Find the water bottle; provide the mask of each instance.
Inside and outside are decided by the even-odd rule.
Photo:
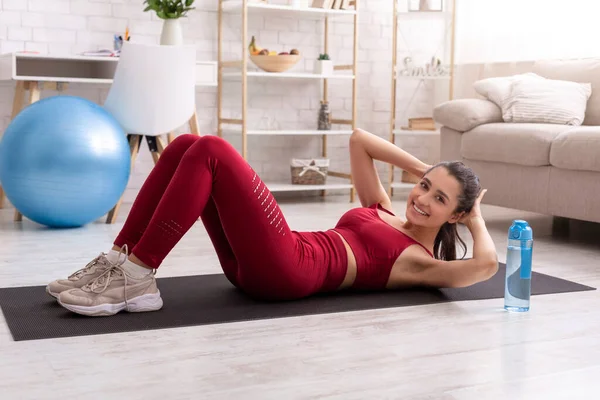
[[[522,220],[514,220],[508,232],[508,240],[505,283],[505,303],[504,308],[509,311],[516,312],[524,312],[529,310],[530,304],[532,264],[533,231],[527,222]]]

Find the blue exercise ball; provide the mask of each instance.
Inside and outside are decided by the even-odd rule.
[[[26,217],[40,224],[61,228],[82,226],[99,218],[111,210],[121,197],[127,185],[130,173],[130,153],[126,133],[112,115],[99,105],[80,97],[59,95],[47,98],[34,103],[20,112],[7,128],[0,142],[0,182],[10,202]]]

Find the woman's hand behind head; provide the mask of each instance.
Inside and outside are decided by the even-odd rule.
[[[480,207],[481,200],[487,191],[487,189],[483,189],[480,193],[475,201],[473,206],[470,212],[465,214],[460,218],[458,222],[462,223],[468,227],[470,227],[471,222],[475,220],[479,219],[483,220]]]

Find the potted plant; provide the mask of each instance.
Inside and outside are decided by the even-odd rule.
[[[333,74],[333,64],[328,54],[324,53],[325,54],[320,54],[318,58],[315,63],[315,73],[320,75],[329,76]]]
[[[160,43],[162,45],[179,45],[183,44],[183,37],[181,25],[179,19],[186,16],[188,11],[193,10],[195,7],[191,7],[195,0],[145,0],[144,3],[148,5],[144,10],[144,12],[151,11],[155,11],[157,16],[164,20],[161,34]]]

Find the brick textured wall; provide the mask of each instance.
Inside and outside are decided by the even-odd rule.
[[[134,42],[158,43],[163,22],[152,13],[144,13],[142,0],[0,0],[0,52],[29,51],[52,54],[76,54],[87,50],[111,48],[113,34],[123,32],[129,27]],[[389,133],[391,82],[392,0],[360,0],[358,71],[358,126],[387,138]],[[249,128],[315,129],[322,87],[318,80],[304,80],[251,79],[249,83]],[[260,45],[278,51],[298,48],[305,58],[294,70],[311,70],[313,61],[322,50],[323,23],[286,17],[267,17],[253,14],[248,21],[249,35],[255,35]],[[258,137],[248,138],[249,161],[265,180],[289,180],[289,160],[294,157],[320,157],[321,139],[317,137]],[[217,0],[201,0],[195,2],[196,9],[183,21],[185,41],[196,45],[198,59],[217,60]],[[398,115],[402,124],[406,117],[430,115],[432,106],[432,83],[402,82],[398,86]],[[344,17],[330,24],[330,54],[336,63],[348,63],[352,61],[353,30],[352,17]],[[216,133],[217,88],[197,88],[197,105],[201,132],[209,134]],[[333,115],[337,118],[350,118],[352,106],[351,82],[332,80],[328,91]],[[434,48],[418,53],[419,47],[431,33],[431,29],[422,26],[403,31],[406,39],[399,42],[399,61],[408,54],[428,60]],[[399,145],[428,162],[437,161],[439,150],[436,137],[404,137],[396,141]],[[243,44],[238,40],[241,36],[241,19],[233,14],[225,18],[223,50],[227,58],[239,58]],[[152,166],[152,162],[144,144],[126,194],[126,201],[132,201]],[[349,171],[346,136],[328,138],[328,155],[334,170]],[[224,117],[241,117],[240,82],[225,82],[224,87]],[[0,86],[0,130],[4,130],[10,119],[14,84],[3,82]],[[108,87],[71,84],[67,93],[103,103]],[[228,133],[224,136],[239,149],[241,142],[239,135]],[[387,168],[378,163],[384,183],[387,178]],[[43,97],[56,94],[48,91]]]

